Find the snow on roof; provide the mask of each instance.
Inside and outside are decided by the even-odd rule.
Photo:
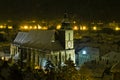
[[[116,63],[111,69],[111,72],[120,72],[120,62]]]
[[[13,42],[15,43],[22,44],[28,33],[26,32],[19,32],[16,37],[14,41]]]
[[[92,71],[92,75],[95,77],[102,77],[102,75],[106,67],[106,65],[104,64],[100,64],[93,62],[88,62],[84,63],[83,67],[84,66]]]
[[[103,56],[103,57],[108,58],[111,60],[120,60],[120,53],[118,52],[117,52],[112,51],[108,53]]]
[[[25,36],[23,40],[22,38],[22,41],[21,45],[25,47],[36,48],[41,49],[44,50],[42,49],[49,50],[58,50],[63,49],[60,43],[59,42],[59,41],[52,42],[53,39],[54,41],[55,31],[53,30],[32,30],[28,32],[27,36]],[[18,43],[20,43],[21,41],[21,37],[22,37],[24,36],[20,36],[22,35],[22,33],[18,33],[17,38],[16,36]],[[15,42],[16,40],[16,39],[14,40]]]
[[[52,37],[54,35],[54,31],[50,30],[46,31],[42,30],[33,30],[31,31],[30,31],[26,39],[27,43],[26,41],[25,46],[36,47],[38,47],[39,46],[41,48],[43,48],[46,44],[47,46],[51,43]],[[36,45],[37,45],[37,46],[36,46]]]

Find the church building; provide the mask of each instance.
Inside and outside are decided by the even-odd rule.
[[[74,46],[73,35],[73,31],[70,25],[70,22],[68,21],[66,15],[62,23],[62,28],[59,30],[32,30],[28,32],[19,32],[11,45],[11,56],[14,62],[15,61],[20,60],[23,64],[23,61],[26,65],[27,66],[31,66],[33,68],[37,67],[41,67],[44,68],[44,65],[45,67],[47,61],[51,61],[55,67],[59,66],[63,66],[64,65],[66,60],[71,59],[75,64],[75,55]]]

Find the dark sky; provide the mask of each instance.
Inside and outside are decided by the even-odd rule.
[[[120,0],[0,0],[0,20],[3,19],[23,19],[30,18],[49,19],[53,19],[63,17],[64,12],[67,11],[71,18],[76,18],[84,20],[119,20],[120,22]]]

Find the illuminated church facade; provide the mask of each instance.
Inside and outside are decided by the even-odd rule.
[[[35,68],[36,66],[40,67],[44,67],[45,66],[47,61],[51,61],[54,65],[55,66],[60,66],[64,65],[66,60],[71,59],[75,64],[75,52],[74,47],[73,34],[73,30],[71,29],[70,22],[68,22],[66,16],[62,23],[62,27],[61,30],[32,30],[28,32],[19,32],[18,34],[11,45],[11,53],[12,59],[13,61],[20,60],[22,62],[26,63],[26,66],[32,66],[30,67]]]

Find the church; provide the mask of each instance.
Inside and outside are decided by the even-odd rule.
[[[63,66],[64,65],[66,60],[71,59],[75,64],[75,53],[74,46],[73,35],[73,31],[68,20],[66,16],[65,16],[63,21],[62,22],[62,28],[59,30],[32,30],[28,32],[19,32],[11,45],[11,55],[13,62],[20,60],[23,64],[23,61],[26,65],[27,66],[31,66],[33,68],[37,67],[41,67],[44,68],[44,65],[45,67],[47,61],[51,61],[54,65],[55,67],[59,66]]]

